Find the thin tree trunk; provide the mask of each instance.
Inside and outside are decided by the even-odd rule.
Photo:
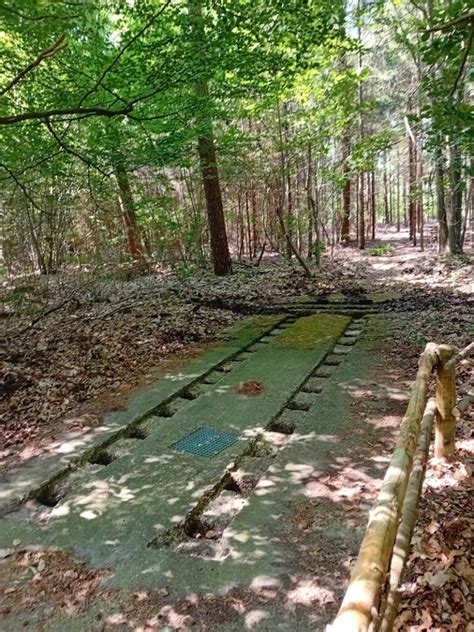
[[[248,252],[250,260],[253,260],[253,253],[252,234],[252,230],[250,213],[249,204],[249,194],[247,190],[245,192],[245,204],[246,218],[247,230],[248,248]]]
[[[416,246],[416,172],[416,150],[414,142],[410,135],[409,142],[409,215],[410,237],[412,240],[414,246]]]
[[[420,145],[417,152],[417,178],[419,190],[418,191],[417,206],[418,224],[419,228],[420,244],[420,249],[423,253],[424,249],[424,224],[423,187],[423,176],[422,153],[422,149]]]
[[[372,240],[375,240],[376,234],[376,204],[375,181],[375,171],[371,171],[371,201],[372,235]]]
[[[311,259],[313,255],[313,235],[314,221],[312,200],[313,200],[312,192],[313,184],[312,155],[312,148],[310,143],[307,149],[307,176],[306,185],[307,201],[308,223],[308,232],[307,237],[308,241],[307,248],[307,253],[308,259]]]
[[[450,185],[451,189],[450,198],[448,222],[448,245],[450,254],[462,254],[461,240],[462,218],[462,200],[461,177],[461,155],[457,145],[453,143],[450,149]]]
[[[362,171],[359,175],[359,189],[358,193],[359,211],[359,249],[365,249],[365,220],[364,197],[364,174]]]
[[[398,145],[397,147],[397,169],[396,192],[396,201],[397,223],[397,232],[400,232],[401,219],[400,216],[400,203],[401,199],[400,182],[400,163]]]
[[[133,196],[127,172],[122,164],[118,164],[115,168],[115,174],[120,193],[119,198],[119,205],[125,226],[129,252],[130,256],[136,261],[144,261],[144,256],[140,233]]]
[[[343,198],[343,209],[341,231],[341,244],[344,248],[348,246],[350,239],[350,218],[351,196],[351,181],[349,171],[348,159],[350,154],[350,136],[345,135],[342,141],[343,163],[343,170],[344,182],[342,194]]]

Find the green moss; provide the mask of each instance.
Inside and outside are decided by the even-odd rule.
[[[289,301],[293,304],[297,304],[302,303],[304,304],[314,302],[315,298],[314,296],[308,295],[301,295],[296,298]]]
[[[243,344],[269,331],[279,323],[283,318],[283,314],[275,315],[264,315],[251,318],[233,325],[220,334],[219,338],[226,340],[237,340]]]
[[[350,321],[349,317],[337,315],[325,314],[319,314],[298,319],[294,324],[277,337],[272,344],[278,347],[295,348],[313,348],[319,343],[323,341],[333,340],[342,334]]]
[[[400,298],[400,294],[395,292],[387,292],[383,293],[378,293],[368,294],[366,297],[375,303],[381,303],[396,300]]]
[[[334,293],[328,297],[328,302],[331,303],[338,303],[345,302],[347,299],[343,294],[339,293]]]

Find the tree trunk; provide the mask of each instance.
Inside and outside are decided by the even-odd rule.
[[[200,131],[198,142],[198,151],[205,196],[214,273],[220,277],[231,273],[232,269],[225,222],[214,137],[212,119],[206,110],[210,100],[208,84],[204,78],[194,85],[194,91],[203,109],[197,114]],[[200,0],[189,0],[190,13],[195,18],[194,27],[199,43],[205,43],[205,35],[203,23],[202,8]]]
[[[342,195],[343,197],[343,209],[341,231],[341,244],[344,248],[348,246],[350,239],[350,218],[351,196],[351,181],[349,173],[348,159],[350,154],[350,136],[345,135],[342,141],[343,163],[343,167],[344,183]]]
[[[417,205],[418,227],[420,239],[420,250],[424,252],[424,225],[423,188],[423,176],[422,153],[421,144],[417,151],[417,172],[418,192]]]
[[[416,148],[414,142],[410,135],[409,142],[409,214],[410,236],[415,247],[417,240],[416,233]]]
[[[120,193],[119,198],[120,209],[124,220],[129,251],[130,256],[136,261],[142,262],[144,259],[143,247],[142,247],[140,231],[137,219],[134,201],[128,176],[123,164],[118,164],[115,168],[115,174]]]
[[[375,181],[375,171],[371,171],[371,201],[372,235],[372,240],[375,240],[376,232],[376,204]]]
[[[457,145],[453,143],[450,149],[450,185],[451,189],[450,198],[448,222],[448,246],[450,254],[462,254],[461,239],[462,215],[462,200],[461,177],[461,155]]]
[[[307,255],[308,259],[311,259],[313,255],[313,234],[314,222],[312,200],[313,177],[312,162],[312,148],[310,143],[307,149],[307,173],[306,184],[307,202],[308,224],[308,229],[307,238],[308,242],[307,247]]]
[[[231,273],[231,260],[228,245],[221,191],[220,187],[216,155],[213,136],[208,133],[207,137],[202,137],[198,139],[198,147],[203,183],[205,194],[212,256],[215,275],[222,276]]]
[[[359,175],[358,206],[359,204],[359,249],[365,249],[365,220],[364,197],[364,174],[362,171]]]
[[[387,172],[387,168],[385,163],[384,168],[383,178],[384,194],[384,200],[385,220],[385,224],[390,224],[389,202],[388,195]]]

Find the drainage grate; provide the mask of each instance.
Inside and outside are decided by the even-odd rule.
[[[226,449],[233,444],[238,441],[238,435],[231,433],[218,431],[208,427],[202,427],[175,443],[172,447],[181,452],[186,452],[207,458],[211,458]]]

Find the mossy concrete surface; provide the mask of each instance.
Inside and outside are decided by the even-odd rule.
[[[97,565],[112,564],[113,574],[106,587],[118,592],[104,603],[99,596],[81,615],[59,615],[49,621],[43,629],[51,631],[100,630],[106,617],[125,613],[124,603],[136,590],[165,591],[167,608],[178,613],[177,603],[201,604],[213,594],[208,608],[217,610],[231,594],[232,606],[224,621],[219,618],[205,629],[226,632],[250,628],[257,631],[325,630],[341,597],[349,571],[348,561],[356,556],[369,511],[386,466],[371,431],[377,422],[355,414],[372,383],[374,369],[381,362],[380,347],[390,334],[390,317],[372,316],[355,346],[344,345],[341,365],[331,367],[320,394],[306,393],[313,405],[309,411],[284,409],[294,423],[296,432],[285,438],[285,447],[281,450],[281,435],[263,430],[299,389],[300,385],[332,348],[349,323],[349,318],[320,315],[299,319],[210,386],[208,391],[185,405],[169,420],[151,419],[146,425],[150,434],[118,460],[81,478],[71,479],[71,487],[44,529],[24,523],[25,511],[4,520],[9,537],[20,537],[26,541],[73,547],[74,553]],[[220,494],[219,483],[232,462],[239,462],[242,472],[254,470],[251,453],[239,460],[255,437],[262,434],[263,455],[269,465],[250,495],[239,497],[239,510],[209,548],[181,549],[159,538],[180,526],[204,498]],[[239,442],[211,460],[177,453],[170,447],[174,441],[203,425],[240,434]],[[261,397],[236,396],[235,384],[249,380],[259,380],[267,386]],[[355,507],[353,494],[359,490],[368,504]],[[24,629],[14,618],[6,621],[8,630]],[[377,406],[383,411],[387,395],[381,389]],[[165,615],[157,629],[173,629]],[[196,628],[201,630],[199,616],[195,616]]]
[[[251,494],[241,505],[241,509],[224,530],[219,545],[222,556],[191,554],[165,546],[154,548],[136,547],[126,561],[117,567],[108,587],[118,591],[105,603],[98,599],[81,615],[50,620],[46,630],[98,630],[104,618],[126,612],[122,601],[135,590],[165,590],[167,608],[174,612],[181,610],[175,604],[189,600],[196,608],[213,594],[210,608],[220,615],[219,604],[225,603],[228,595],[232,605],[241,604],[241,608],[230,608],[225,620],[219,617],[207,629],[225,632],[250,628],[260,631],[323,630],[332,617],[343,590],[349,571],[346,560],[355,558],[362,537],[368,506],[354,515],[351,494],[356,490],[369,490],[368,497],[373,500],[385,468],[378,450],[370,447],[371,436],[368,423],[361,418],[355,427],[351,408],[358,400],[380,358],[377,348],[389,333],[389,318],[372,317],[362,337],[341,366],[328,379],[317,404],[309,412],[295,411],[297,428],[284,449],[280,451]],[[356,438],[367,426],[368,448],[364,450],[359,447],[367,443]],[[174,629],[163,615],[161,630]],[[183,492],[177,477],[175,499]],[[273,433],[265,433],[265,441],[271,445]],[[153,506],[156,499],[152,486],[149,501]],[[242,463],[243,468],[252,465],[248,456]],[[195,629],[202,629],[197,615]]]
[[[249,443],[274,419],[313,369],[320,363],[350,322],[346,317],[327,317],[323,315],[304,318],[271,338],[266,346],[252,353],[199,397],[184,404],[172,418],[159,418],[147,422],[147,438],[135,440],[135,450],[128,440],[119,442],[118,458],[106,466],[81,473],[81,467],[75,476],[62,482],[65,497],[49,510],[45,510],[47,521],[38,526],[35,537],[43,543],[64,547],[73,546],[75,551],[95,565],[127,564],[142,552],[146,552],[149,543],[182,526],[189,513],[221,483],[228,467],[246,452]],[[213,458],[208,459],[174,450],[172,444],[203,426],[209,426],[219,431],[232,432],[238,435],[239,441]],[[38,517],[29,505],[12,514],[4,524],[2,540],[12,536],[18,526]],[[265,391],[258,398],[235,394],[237,385],[253,379],[265,385]],[[305,327],[312,335],[301,336]],[[286,342],[280,344],[283,335]]]
[[[190,386],[205,375],[215,366],[225,361],[285,320],[285,315],[266,315],[246,320],[228,329],[220,336],[224,342],[201,356],[163,376],[155,383],[140,392],[130,400],[124,409],[112,412],[105,416],[102,424],[85,435],[77,432],[68,434],[47,457],[36,457],[24,463],[17,469],[0,477],[0,515],[4,514],[30,494],[34,490],[80,461],[89,453],[160,406],[185,388]]]

